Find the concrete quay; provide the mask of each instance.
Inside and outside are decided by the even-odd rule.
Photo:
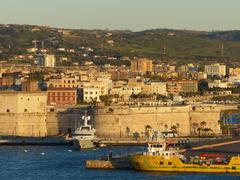
[[[0,146],[3,145],[20,145],[18,146],[24,145],[24,146],[28,145],[51,146],[69,146],[71,145],[71,141],[63,139],[65,138],[60,136],[58,137],[49,137],[39,138],[21,137],[0,137]]]

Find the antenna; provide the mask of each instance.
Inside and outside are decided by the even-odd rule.
[[[164,44],[163,50],[163,54],[166,55],[166,51],[167,49],[165,45]]]
[[[44,49],[44,44],[45,46],[44,41],[44,40],[41,41],[42,49]]]
[[[221,51],[221,56],[223,57],[225,53],[224,52],[224,44],[222,42]]]

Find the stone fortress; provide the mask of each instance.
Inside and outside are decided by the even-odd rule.
[[[29,93],[23,92],[0,92],[0,135],[5,136],[43,137],[48,136],[53,136],[70,132],[73,132],[76,127],[80,125],[82,116],[87,111],[92,117],[92,122],[97,131],[97,135],[103,138],[116,137],[124,137],[131,136],[135,133],[144,134],[147,126],[155,130],[166,131],[170,131],[172,126],[176,126],[180,136],[184,136],[197,135],[196,130],[200,125],[201,122],[206,122],[206,128],[212,129],[214,134],[221,134],[220,124],[219,122],[221,112],[225,110],[234,110],[239,109],[237,105],[198,104],[189,105],[173,106],[121,106],[99,107],[96,108],[84,106],[76,106],[66,109],[61,109],[47,106],[47,100],[46,93],[40,92],[33,92]]]

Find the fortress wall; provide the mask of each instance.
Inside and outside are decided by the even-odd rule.
[[[10,114],[2,113],[4,114],[0,114],[0,125],[1,123],[0,130],[0,135],[7,136],[7,135],[14,136],[36,137],[43,137],[47,135],[46,122],[46,114],[44,113],[25,113],[27,114],[21,113],[16,114],[12,113],[8,113]]]
[[[96,109],[95,113],[92,113],[92,120],[89,124],[93,124],[97,131],[97,135],[100,137],[127,137],[127,130],[126,132],[127,126],[130,131],[129,135],[133,136],[133,133],[137,132],[141,135],[145,135],[145,128],[148,124],[150,126],[155,130],[166,131],[170,131],[170,127],[179,125],[178,131],[180,135],[190,135],[196,133],[196,124],[199,126],[202,121],[206,121],[206,128],[211,128],[215,134],[221,133],[220,126],[218,122],[220,118],[220,114],[221,110],[232,109],[236,109],[237,106],[200,105],[202,106],[196,106],[193,110],[193,106],[158,107],[143,107],[115,106]],[[84,114],[86,108],[77,108],[72,111],[57,112],[41,113],[0,113],[0,135],[21,136],[27,136],[32,137],[57,135],[66,133],[70,130],[72,132],[83,122],[81,118]]]
[[[127,136],[127,130],[126,132],[127,126],[130,130],[130,135],[136,132],[140,134],[145,134],[145,128],[148,124],[155,130],[166,131],[170,131],[171,126],[179,124],[179,128],[178,130],[180,135],[190,135],[189,116],[189,106],[180,107],[148,107],[134,108],[128,107],[123,108],[111,107],[112,109],[110,113],[108,109],[102,109],[96,113],[95,120],[95,127],[97,131],[98,136],[103,137],[122,137]]]
[[[67,112],[58,113],[52,112],[54,113],[48,113],[46,122],[47,126],[47,132],[48,136],[58,135],[61,134],[65,134],[69,132],[69,131],[74,132],[74,130],[82,124],[83,124],[82,117],[84,114],[84,112],[71,112],[73,113]],[[90,122],[88,123],[93,124],[94,124],[93,115]]]
[[[0,135],[9,136],[14,136],[16,135],[17,119],[15,115],[16,114],[10,113],[12,114],[8,114],[4,113],[5,114],[0,114]]]
[[[221,134],[221,130],[220,125],[218,121],[220,120],[220,112],[222,111],[215,111],[199,112],[201,111],[197,112],[192,111],[191,113],[190,111],[190,118],[191,134],[196,135],[197,133],[197,127],[200,127],[200,123],[204,121],[206,124],[205,128],[210,128],[212,129],[214,134]]]

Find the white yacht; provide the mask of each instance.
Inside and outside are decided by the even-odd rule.
[[[96,130],[92,127],[93,126],[88,124],[88,120],[89,122],[91,118],[85,114],[86,115],[82,116],[82,120],[84,120],[84,124],[79,127],[74,131],[73,136],[73,146],[78,149],[88,149],[96,147],[97,142],[96,141],[96,135],[95,137]]]

